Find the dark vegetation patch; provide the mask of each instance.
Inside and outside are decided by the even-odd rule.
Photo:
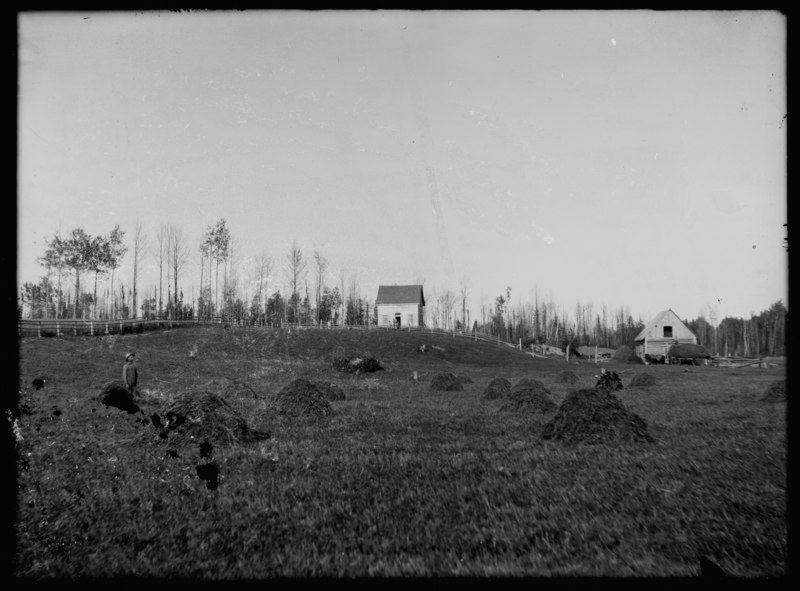
[[[151,417],[151,423],[155,426],[161,425],[160,436],[173,442],[184,444],[204,440],[220,444],[250,443],[270,438],[270,434],[250,427],[245,419],[221,397],[208,391],[192,392],[181,393],[166,409],[162,417]]]
[[[648,387],[653,386],[657,383],[655,378],[651,373],[644,373],[636,374],[632,379],[629,385],[631,387]]]
[[[365,352],[361,354],[347,353],[341,348],[337,348],[334,352],[332,359],[332,365],[337,371],[356,374],[371,373],[382,370],[383,368],[378,360],[370,352]]]
[[[283,388],[276,396],[275,403],[278,414],[287,417],[309,419],[318,419],[327,417],[333,414],[332,408],[323,390],[315,383],[303,378],[298,378]]]
[[[219,476],[220,472],[219,467],[215,462],[209,462],[207,463],[196,466],[196,473],[200,479],[206,482],[206,485],[209,490],[217,490],[219,483]]]
[[[776,380],[769,384],[765,390],[762,399],[763,400],[772,402],[777,401],[784,401],[787,399],[786,388],[786,384],[785,380]]]
[[[499,410],[502,412],[513,411],[530,411],[544,413],[550,412],[556,408],[556,404],[552,399],[552,395],[548,388],[540,381],[530,378],[524,378],[513,387],[507,396],[505,401]]]
[[[463,385],[458,376],[450,372],[439,372],[432,377],[430,384],[430,389],[442,391],[463,391]]]
[[[130,414],[135,414],[141,410],[134,400],[134,396],[130,393],[126,384],[121,380],[114,380],[103,385],[99,397],[101,403],[107,407],[114,407],[124,411]]]
[[[601,372],[597,377],[596,375],[597,380],[595,385],[595,389],[611,392],[623,389],[622,381],[619,375],[615,372],[601,368]]]
[[[582,443],[593,444],[624,442],[652,442],[653,438],[648,431],[646,423],[642,418],[626,409],[618,397],[611,392],[597,389],[582,389],[570,393],[559,406],[555,415],[544,427],[541,437],[545,440],[552,440],[572,444]]]
[[[621,363],[632,364],[644,364],[643,360],[637,356],[634,350],[627,346],[623,345],[616,350],[611,358]]]
[[[573,385],[578,384],[580,380],[578,376],[573,372],[569,370],[563,370],[557,374],[555,379],[556,383]]]
[[[484,391],[484,398],[491,399],[496,399],[505,397],[510,393],[512,386],[511,382],[507,379],[502,377],[496,377],[489,382]]]

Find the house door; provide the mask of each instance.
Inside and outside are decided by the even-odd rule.
[[[401,329],[401,315],[400,313],[396,313],[395,316],[395,327],[399,329],[400,327]]]

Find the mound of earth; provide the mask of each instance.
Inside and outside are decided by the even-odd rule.
[[[569,370],[563,370],[557,375],[555,380],[557,383],[573,385],[577,384],[580,380],[577,375],[573,372]]]
[[[570,393],[559,406],[556,414],[545,426],[541,435],[542,439],[560,441],[567,443],[585,443],[592,444],[622,442],[652,442],[653,438],[649,434],[645,421],[637,415],[627,410],[617,396],[608,391],[595,389],[582,389]]]
[[[656,382],[655,378],[652,374],[646,373],[642,373],[634,376],[631,381],[629,385],[632,387],[642,387],[653,386]]]
[[[762,398],[762,400],[769,401],[786,401],[786,385],[785,380],[778,380],[771,383],[766,389]]]
[[[314,384],[327,400],[334,401],[345,400],[346,398],[344,391],[338,386],[332,383],[322,382],[314,382]]]
[[[463,391],[463,385],[460,379],[454,374],[450,372],[438,372],[432,379],[430,385],[430,389],[444,391]]]
[[[473,383],[473,381],[468,375],[464,374],[465,375],[458,376],[458,377],[462,384],[469,383]]]
[[[334,412],[320,386],[304,378],[299,378],[287,385],[277,394],[275,402],[278,414],[295,418],[310,418],[315,419],[329,416]]]
[[[529,378],[524,378],[513,387],[507,397],[500,411],[534,411],[544,413],[550,412],[556,408],[556,404],[551,397],[551,393],[544,384],[537,380]]]
[[[167,408],[161,421],[157,416],[150,419],[156,427],[162,426],[160,437],[184,442],[205,440],[221,444],[247,443],[268,439],[271,434],[250,428],[244,418],[221,397],[208,391],[186,392],[179,395]]]
[[[105,384],[102,388],[99,398],[101,403],[107,407],[111,406],[132,414],[139,412],[141,408],[134,402],[134,396],[130,393],[126,384],[120,380],[115,380]]]
[[[505,378],[499,377],[491,380],[484,391],[484,398],[493,399],[504,398],[509,394],[512,388],[511,382]]]
[[[623,345],[616,350],[613,355],[613,359],[622,363],[635,364],[644,364],[643,360],[637,356],[634,350],[627,346]]]

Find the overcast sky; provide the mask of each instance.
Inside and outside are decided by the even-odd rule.
[[[140,219],[152,243],[161,223],[182,228],[194,253],[182,283],[186,294],[199,287],[199,244],[205,229],[224,216],[234,238],[237,269],[244,283],[253,276],[251,259],[263,251],[281,268],[293,239],[309,259],[317,248],[330,260],[329,283],[334,284],[341,269],[357,277],[362,293],[373,301],[379,284],[424,282],[427,295],[469,282],[474,319],[483,296],[488,302],[511,286],[513,300],[532,300],[534,288],[571,312],[577,302],[626,308],[644,320],[669,307],[683,318],[695,318],[712,304],[719,314],[748,317],[780,299],[787,303],[788,255],[784,247],[787,191],[786,17],[775,11],[659,12],[643,11],[258,11],[175,14],[168,12],[19,12],[18,213],[18,282],[36,280],[45,272],[36,262],[50,236],[80,227],[92,234],[107,234],[119,223],[130,246],[135,222]],[[143,287],[158,282],[153,257],[147,257]],[[116,276],[132,282],[131,253]],[[271,285],[283,286],[280,270]]]

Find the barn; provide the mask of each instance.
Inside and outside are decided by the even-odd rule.
[[[672,310],[668,309],[656,315],[635,338],[635,351],[637,356],[644,360],[646,355],[655,356],[666,356],[670,346],[677,344],[697,344],[696,336],[691,331]]]
[[[424,326],[424,315],[425,299],[422,285],[379,285],[376,299],[377,317],[378,325],[382,327],[393,327],[397,328],[420,327]]]

